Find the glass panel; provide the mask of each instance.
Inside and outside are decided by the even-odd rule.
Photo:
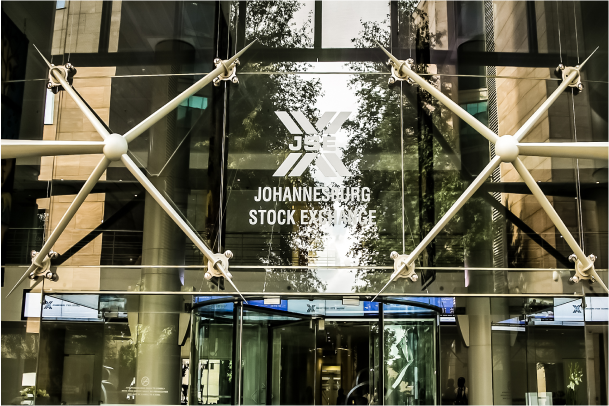
[[[117,66],[117,75],[151,75],[184,73],[175,70],[175,65],[189,65],[187,73],[200,72],[210,72],[213,68],[213,58],[217,55],[215,51],[216,18],[218,14],[218,5],[213,2],[180,2],[162,1],[150,4],[144,3],[122,3],[112,10],[112,19],[117,21],[118,25],[108,27],[112,32],[110,38],[111,51],[117,53],[105,56],[106,60]],[[80,66],[88,66],[87,55],[79,56]],[[122,58],[127,53],[129,58]]]
[[[191,361],[190,378],[191,376],[190,404],[231,404],[234,385],[233,354],[233,302],[217,304],[200,307],[193,315]]]
[[[536,33],[528,31],[530,24],[537,25],[536,16],[532,14],[526,1],[516,1],[505,4],[502,2],[493,2],[494,38],[495,52],[529,52],[529,46],[530,42],[529,37]],[[483,11],[484,7],[480,5],[478,12],[470,13],[474,10],[463,10],[471,14],[475,14],[475,21],[483,22]],[[462,2],[466,6],[474,4],[467,2]],[[484,34],[481,30],[478,34],[483,38]]]
[[[307,310],[317,309],[312,313],[326,318],[300,321],[300,317],[294,317],[294,311],[305,307],[304,301],[287,300],[278,305],[265,305],[256,301],[250,302],[267,309],[244,306],[242,346],[243,382],[242,404],[349,404],[372,400],[375,376],[370,371],[378,370],[379,354],[374,350],[374,336],[378,341],[377,319],[364,320],[334,319],[328,318],[328,314],[352,317],[362,314],[349,312],[350,306],[339,306],[336,301],[308,301]]]
[[[3,286],[1,290],[2,298],[1,349],[1,393],[0,404],[26,404],[43,403],[48,400],[50,394],[36,385],[40,336],[40,316],[42,309],[46,304],[41,301],[40,286],[37,292],[30,292],[30,279],[23,281],[12,295],[7,297],[8,292],[22,275],[25,269],[2,268]]]
[[[363,299],[359,306],[344,306],[340,297],[352,293],[369,300],[387,283],[394,270],[389,252],[410,253],[457,199],[495,152],[487,141],[415,85],[386,86],[390,73],[376,40],[401,59],[415,58],[416,71],[499,135],[513,134],[558,86],[555,65],[574,66],[600,47],[582,72],[583,91],[566,90],[523,142],[607,142],[607,2],[357,2],[347,6],[340,2],[62,2],[3,2],[2,139],[100,140],[66,93],[47,91],[47,69],[32,43],[55,65],[73,63],[79,71],[73,85],[113,132],[124,133],[213,68],[213,58],[228,56],[256,38],[260,41],[243,56],[238,72],[239,82],[205,87],[135,141],[130,148],[135,160],[168,201],[214,251],[233,250],[234,283],[247,294],[298,294],[299,299],[281,303],[278,316],[259,302],[235,316],[232,302],[198,311],[192,349],[198,354],[190,375],[187,313],[181,308],[195,293],[233,299],[236,290],[223,278],[206,281],[203,255],[163,213],[119,162],[112,164],[52,249],[61,254],[52,264],[60,279],[37,285],[27,279],[6,297],[67,209],[101,155],[6,159],[2,163],[2,403],[120,403],[233,402],[241,394],[241,403],[340,403],[340,388],[346,401],[375,403],[404,370],[401,383],[387,395],[394,402],[440,402],[428,396],[428,369],[402,368],[409,357],[427,353],[428,332],[419,328],[432,316],[426,310],[386,305],[387,331],[377,331],[378,306]],[[439,393],[451,405],[460,387],[469,388],[470,403],[606,403],[605,371],[595,360],[606,358],[606,335],[606,296],[597,283],[572,283],[572,251],[510,164],[503,164],[424,251],[416,265],[420,283],[397,279],[384,291],[387,297],[415,300],[422,294],[430,305],[439,307],[434,294],[453,299],[454,320],[441,325]],[[607,281],[607,160],[533,157],[521,158],[586,254],[593,255],[599,276]],[[380,376],[384,345],[390,345],[392,376]],[[471,294],[513,295],[507,298],[465,297]],[[280,176],[274,176],[285,161],[293,165]],[[333,187],[351,197],[336,200]],[[402,341],[378,344],[383,335]],[[340,112],[353,112],[339,124]],[[487,363],[474,362],[483,352]],[[309,316],[324,320],[297,322]],[[236,348],[237,326],[243,329]],[[318,154],[307,163],[307,153]]]
[[[321,2],[322,20],[322,39],[321,44],[322,48],[358,48],[362,47],[362,39],[366,32],[372,32],[374,28],[384,33],[389,33],[390,9],[389,2],[373,2],[367,1],[357,2],[347,7],[341,2],[337,1]],[[375,45],[367,43],[367,47],[374,47]]]
[[[382,117],[368,117],[365,105],[344,103],[345,98],[355,97],[348,84],[356,85],[356,78],[342,75],[303,76],[265,75],[261,76],[245,76],[241,86],[231,96],[231,104],[239,115],[231,117],[228,171],[229,191],[227,210],[227,244],[235,253],[235,263],[279,265],[361,265],[384,261],[375,254],[383,246],[401,245],[400,221],[399,178],[399,127],[392,127]],[[367,84],[366,94],[376,91],[387,94],[388,106],[394,109],[397,97],[375,78]],[[290,135],[296,125],[294,119],[316,135]],[[321,139],[312,122],[324,127],[330,121],[329,134]],[[335,171],[352,173],[351,177],[338,176]],[[323,156],[317,155],[323,139]],[[344,112],[331,113],[338,105]],[[300,166],[292,161],[302,156]],[[327,97],[317,97],[325,89]],[[278,137],[269,135],[268,131],[278,133]],[[373,121],[364,126],[368,118]],[[259,106],[252,109],[252,102]]]
[[[190,316],[178,308],[183,307],[184,299],[180,296],[46,295],[42,314],[40,351],[38,363],[37,390],[45,390],[48,398],[44,400],[51,404],[97,404],[101,403],[130,404],[135,401],[171,403],[180,398],[180,387],[176,382],[177,372],[185,365],[183,361],[188,359],[188,352],[182,353],[183,347],[189,345],[187,334]]]
[[[314,38],[315,1],[292,1],[286,4],[269,1],[245,2],[245,32],[246,44],[257,38],[259,43],[265,46],[275,48],[313,48]],[[238,14],[239,22],[244,18]]]
[[[378,342],[378,322],[376,318],[370,318],[370,320],[344,320],[336,319],[326,320],[324,330],[319,330],[317,340],[318,354],[321,354],[321,399],[317,398],[317,404],[331,405],[336,404],[375,404],[378,400],[378,388],[380,353],[380,346],[375,346]]]
[[[436,349],[435,345],[436,335],[436,319],[415,319],[403,317],[408,313],[406,306],[389,304],[384,304],[385,315],[384,326],[384,359],[386,367],[385,386],[385,404],[436,404]]]
[[[248,305],[244,306],[242,335],[241,339],[242,351],[241,361],[242,367],[242,375],[241,404],[293,404],[294,394],[301,392],[303,385],[310,377],[312,383],[312,371],[310,367],[303,368],[303,365],[310,365],[310,359],[300,357],[305,353],[312,357],[312,348],[316,331],[309,329],[309,321],[301,322],[301,318],[278,312],[264,312]],[[297,350],[301,347],[307,351],[302,354]],[[299,370],[303,371],[305,375],[297,375]],[[291,391],[293,398],[288,400]]]
[[[266,294],[301,293],[306,295],[322,293],[331,294],[347,294],[369,295],[369,301],[389,279],[393,271],[393,267],[347,267],[343,268],[329,267],[320,268],[316,267],[278,267],[237,265],[229,267],[234,274],[233,281],[242,292],[257,292]],[[68,283],[72,275],[93,275],[99,273],[95,280],[95,288],[104,291],[130,291],[143,289],[142,276],[152,268],[174,272],[184,291],[233,296],[236,292],[230,283],[222,279],[209,281],[204,278],[207,266],[186,266],[160,267],[135,265],[126,267],[116,266],[91,266],[87,267],[69,266],[57,267],[57,273],[60,278],[58,282],[46,281],[47,285],[56,291],[61,290],[81,288],[91,290],[93,282],[85,280],[74,284]],[[438,267],[425,269],[420,271],[434,271],[436,283],[430,284],[423,293],[419,284],[415,284],[404,279],[398,279],[391,283],[385,293],[390,297],[448,294],[467,294],[470,287],[480,286],[481,292],[492,292],[493,283],[500,277],[493,268]],[[560,295],[581,294],[583,287],[585,292],[596,293],[601,289],[597,284],[573,284],[568,281],[571,276],[571,271],[567,269],[562,270],[535,268],[504,268],[505,275],[513,293],[546,294],[557,294],[558,287],[562,286]],[[596,269],[603,279],[607,277],[607,269]],[[356,282],[339,285],[336,280],[355,280]],[[168,286],[158,286],[154,291],[168,291]],[[21,276],[27,267],[13,269]],[[373,280],[375,284],[369,284],[367,280]]]
[[[606,356],[605,344],[607,341],[609,314],[609,304],[605,297],[586,297],[583,311],[585,315],[586,365],[586,375],[588,378],[588,400],[590,404],[601,404],[606,403],[607,395],[607,386],[605,382],[606,373],[604,369]],[[581,310],[581,307],[577,308],[574,302],[571,312]]]
[[[46,78],[48,69],[31,43],[34,43],[45,56],[51,55],[52,38],[48,35],[53,29],[54,2],[40,3],[36,8],[29,4],[16,2],[2,5],[2,34],[4,41],[2,48],[5,56],[2,65],[2,139],[46,140],[47,131],[51,126],[44,126],[45,101],[55,96],[47,96]],[[39,245],[44,233],[44,219],[39,218],[38,198],[47,197],[49,193],[49,184],[45,182],[36,182],[38,176],[46,170],[44,164],[53,158],[28,157],[16,159],[2,159],[2,264],[27,264],[31,263],[30,252]],[[52,111],[56,114],[57,108]]]
[[[464,342],[459,326],[456,322],[441,322],[439,330],[439,363],[440,377],[438,383],[440,387],[441,404],[446,405],[451,405],[455,402],[459,385],[459,378],[468,378],[468,373],[469,361],[468,347]]]
[[[582,404],[587,402],[587,377],[585,356],[586,346],[584,335],[584,313],[581,299],[565,298],[493,298],[491,301],[493,322],[492,331],[494,404],[531,404],[535,402],[549,404]]]

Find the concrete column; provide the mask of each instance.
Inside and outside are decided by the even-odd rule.
[[[470,344],[468,354],[468,379],[466,382],[469,392],[468,398],[471,405],[493,405],[493,376],[491,342],[491,325],[490,302],[490,298],[474,297],[467,297],[467,313],[469,320],[469,334]]]
[[[469,404],[493,405],[493,352],[491,346],[491,297],[468,297],[466,301],[466,311],[469,328],[468,375],[466,382]],[[468,293],[481,294],[497,293],[494,273],[489,270],[468,271]],[[492,241],[484,241],[469,247],[465,259],[465,267],[492,267],[493,260],[492,255]],[[492,221],[490,209],[485,205],[478,203],[474,203],[464,209],[466,223],[473,222],[475,216],[484,216],[484,224],[491,228]]]
[[[181,349],[178,343],[179,328],[180,296],[140,296],[137,348],[136,387],[140,388],[136,397],[136,404],[179,404],[181,387]],[[147,194],[145,203],[142,265],[159,265],[159,268],[142,268],[141,289],[145,291],[179,291],[181,286],[179,268],[163,268],[162,265],[177,265],[184,264],[185,247],[185,235],[151,196]],[[177,114],[173,111],[149,130],[150,136],[150,147],[148,161],[148,169],[150,173],[161,174],[150,178],[155,187],[178,204],[184,197],[186,189],[179,184],[186,179],[188,160],[174,155],[170,165],[163,169],[184,135],[179,131],[176,120]],[[178,94],[177,77],[168,77],[152,89],[152,106],[161,106]],[[161,41],[157,46],[157,51],[183,51],[185,46],[181,41]],[[178,66],[170,66],[168,70],[172,73],[179,73]]]
[[[505,331],[492,337],[493,377],[493,396],[495,405],[509,405],[513,404],[512,395],[511,372],[511,340],[517,332],[505,332]],[[491,322],[497,322],[505,320],[509,318],[508,298],[493,298],[492,301],[491,311],[492,315]]]

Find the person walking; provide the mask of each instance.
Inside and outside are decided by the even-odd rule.
[[[456,397],[455,400],[454,404],[457,405],[468,405],[468,389],[465,385],[465,379],[464,377],[460,377],[459,379],[458,377],[458,386],[455,390]]]
[[[442,404],[445,405],[452,405],[454,404],[455,396],[455,390],[454,379],[450,378],[447,382],[447,386],[443,393],[442,398]]]

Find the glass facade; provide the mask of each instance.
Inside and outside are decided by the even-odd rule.
[[[270,1],[166,2],[80,1],[2,2],[2,404],[452,404],[467,396],[469,404],[607,404],[607,319],[608,218],[607,157],[577,155],[578,147],[608,149],[608,3],[540,1],[399,1]],[[581,143],[564,154],[527,155],[521,146],[519,163],[504,159],[482,183],[477,179],[505,150],[481,135],[479,124],[497,136],[517,135],[533,115],[536,119],[521,144]],[[199,88],[136,135],[134,129],[253,41],[239,59],[235,75]],[[109,155],[105,134],[128,134],[128,153],[102,167],[98,182],[87,181]],[[383,47],[447,99],[443,102],[412,80],[405,80],[379,47]],[[77,71],[68,90],[52,85],[45,59],[59,67],[71,64]],[[564,82],[558,67],[581,66],[580,84],[555,94]],[[414,279],[394,270],[393,250],[398,256],[413,254]],[[593,259],[594,279],[572,280],[585,270],[573,244]],[[44,143],[44,152],[14,155],[13,145]],[[91,149],[55,155],[61,145],[81,143]],[[53,250],[43,262],[35,256],[46,247]],[[450,102],[476,120],[464,118]],[[531,173],[534,189],[521,174]]]

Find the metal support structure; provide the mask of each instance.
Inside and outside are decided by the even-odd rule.
[[[47,84],[47,88],[52,91],[53,94],[57,94],[60,90],[64,90],[61,82],[58,81],[53,72],[53,69],[57,71],[62,75],[63,79],[69,83],[69,85],[72,85],[73,79],[77,72],[73,65],[69,63],[63,66],[54,66],[49,72],[49,80]]]
[[[222,254],[212,254],[217,261],[214,263],[214,261],[208,261],[208,269],[204,276],[205,280],[209,280],[215,277],[221,277],[225,274],[218,270],[214,265],[215,264],[221,265],[224,271],[228,278],[232,278],[232,275],[229,271],[229,259],[233,258],[233,254],[229,249]]]
[[[517,143],[520,155],[531,156],[566,157],[584,159],[592,159],[609,160],[608,152],[609,142],[566,142],[564,143]]]
[[[226,74],[227,66],[229,70],[233,68],[239,57],[250,47],[257,41],[254,40],[231,58],[218,66],[211,72],[198,81],[172,100],[160,108],[124,135],[128,142],[132,141],[161,119],[180,105],[184,101],[218,77]]]
[[[582,279],[588,279],[597,280],[605,290],[609,292],[606,286],[595,270],[593,264],[595,257],[591,255],[587,257],[560,217],[556,212],[554,208],[547,198],[543,193],[531,174],[518,157],[513,163],[514,167],[527,185],[557,229],[563,237],[565,241],[574,252],[570,259],[574,256],[576,257],[575,263],[576,265],[576,274],[572,279],[573,282],[577,282]]]
[[[49,88],[59,88],[60,84],[62,89],[68,93],[84,115],[103,139],[106,139],[109,134],[104,125],[98,120],[96,116],[88,107],[74,90],[71,83],[76,72],[75,68],[69,63],[64,66],[56,66],[50,63],[35,46],[34,46],[49,68]],[[53,154],[44,154],[48,156]]]
[[[246,303],[248,303],[243,297],[238,289],[233,282],[230,275],[224,267],[223,262],[218,259],[218,255],[213,253],[201,239],[195,231],[191,229],[188,225],[160,192],[156,189],[152,183],[137,166],[126,153],[120,158],[125,166],[142,185],[151,196],[167,214],[195,245],[213,265],[229,282]]]
[[[404,254],[402,256],[395,251],[393,251],[389,257],[394,260],[394,272],[391,278],[394,279],[401,278],[405,278],[409,279],[413,282],[416,282],[418,280],[418,276],[415,272],[414,262],[409,261],[409,256]]]
[[[544,102],[528,120],[521,127],[514,135],[517,141],[521,141],[524,137],[537,123],[542,116],[549,108],[567,88],[577,84],[580,80],[580,72],[586,63],[598,49],[598,46],[582,64],[564,71],[564,72],[569,74],[563,74],[563,81],[558,87]]]
[[[240,83],[236,75],[236,67],[241,64],[237,58],[232,65],[227,64],[227,63],[219,58],[214,58],[214,65],[218,68],[224,67],[224,72],[217,76],[213,81],[214,86],[220,86],[222,81],[229,81],[235,84]]]
[[[247,303],[232,280],[232,276],[228,271],[228,259],[233,256],[230,250],[222,254],[214,254],[197,234],[167,201],[127,154],[129,143],[181,104],[185,100],[218,77],[222,80],[229,79],[237,84],[235,73],[239,58],[255,41],[253,41],[227,61],[219,61],[215,69],[155,112],[124,135],[110,134],[106,127],[72,87],[71,83],[76,70],[72,65],[60,66],[53,65],[37,50],[49,68],[49,88],[66,91],[103,139],[103,142],[2,140],[2,158],[13,158],[31,156],[48,156],[78,154],[103,153],[104,157],[93,171],[72,203],[39,252],[33,253],[32,263],[20,279],[10,291],[8,297],[29,274],[35,279],[41,276],[47,276],[51,279],[57,279],[56,274],[48,275],[51,257],[55,256],[51,249],[112,161],[120,160],[161,207],[172,219],[209,261],[210,268],[216,275],[225,277],[243,299]]]
[[[7,296],[11,294],[16,287],[24,280],[26,276],[32,273],[39,274],[38,270],[45,267],[44,263],[53,246],[87,197],[97,182],[110,164],[110,161],[105,156],[98,164],[89,177],[51,234],[47,239],[39,252],[32,258],[32,263],[20,279],[10,291]]]
[[[500,164],[501,160],[499,157],[495,157],[472,182],[462,195],[457,200],[453,205],[433,228],[417,246],[407,257],[406,266],[414,266],[415,261],[423,252],[427,246],[433,240],[452,218],[479,188],[492,173],[496,167]],[[373,298],[373,302],[382,293],[395,278],[395,272],[390,279],[377,295]]]
[[[504,135],[499,137],[432,85],[412,70],[412,62],[399,60],[378,43],[376,44],[390,57],[389,64],[392,66],[390,84],[398,80],[406,80],[410,83],[414,82],[433,96],[488,140],[494,144],[496,156],[476,178],[442,218],[409,255],[402,255],[392,252],[391,257],[395,262],[395,271],[385,285],[373,299],[373,301],[386,289],[391,282],[399,277],[406,277],[415,282],[414,262],[427,246],[438,234],[455,214],[469,199],[480,186],[502,162],[511,162],[558,230],[562,234],[569,246],[574,252],[574,261],[576,265],[576,275],[570,279],[575,282],[585,279],[599,282],[605,291],[609,291],[594,269],[593,262],[594,255],[586,256],[518,156],[526,155],[596,159],[607,160],[609,153],[609,142],[563,143],[524,143],[520,142],[537,123],[543,115],[568,87],[574,87],[581,91],[580,71],[596,50],[581,64],[574,67],[559,67],[563,81],[556,89],[514,135]]]
[[[2,140],[1,159],[9,159],[13,158],[49,156],[67,155],[102,154],[105,143],[101,141],[53,141],[31,140],[13,140],[8,139]]]
[[[376,44],[389,56],[392,66],[396,71],[398,76],[403,77],[408,77],[422,88],[428,92],[478,132],[490,141],[494,143],[499,138],[496,134],[471,115],[451,99],[409,68],[407,63],[396,58],[378,43]]]
[[[388,81],[389,85],[396,83],[396,81],[406,81],[411,85],[415,83],[413,79],[410,78],[406,75],[400,73],[401,69],[397,68],[393,65],[391,59],[386,63],[391,66],[391,76]],[[412,58],[408,58],[405,62],[401,62],[412,71],[414,65],[414,61]]]
[[[213,253],[167,201],[127,155],[129,142],[136,138],[191,96],[211,82],[215,84],[228,80],[239,83],[235,75],[239,57],[251,46],[253,41],[227,61],[215,60],[216,68],[122,136],[118,134],[111,134],[70,85],[76,70],[72,65],[54,66],[40,53],[49,68],[50,86],[67,92],[104,140],[103,142],[20,141],[2,140],[3,158],[12,158],[26,156],[50,156],[68,154],[103,153],[104,157],[93,172],[74,201],[24,275],[11,291],[29,274],[39,275],[50,252],[51,248],[112,160],[121,160],[148,192],[185,233],[211,263],[211,274],[223,275],[240,295],[239,291],[232,281],[227,268],[229,255]],[[541,190],[519,159],[518,155],[529,155],[600,159],[608,159],[609,143],[519,143],[537,123],[541,117],[568,87],[575,87],[581,91],[580,71],[592,55],[581,64],[574,67],[559,67],[563,80],[559,86],[515,134],[499,137],[439,90],[413,71],[413,62],[399,60],[380,45],[378,46],[389,56],[393,81],[404,80],[411,84],[415,83],[435,97],[449,109],[495,145],[497,155],[478,176],[432,230],[409,255],[395,255],[395,273],[375,298],[396,278],[403,276],[415,281],[414,264],[416,259],[501,162],[512,162],[542,206],[575,253],[576,260],[576,276],[571,280],[576,281],[583,279],[598,280],[603,288],[608,289],[593,268],[593,256],[587,257],[568,231]]]

